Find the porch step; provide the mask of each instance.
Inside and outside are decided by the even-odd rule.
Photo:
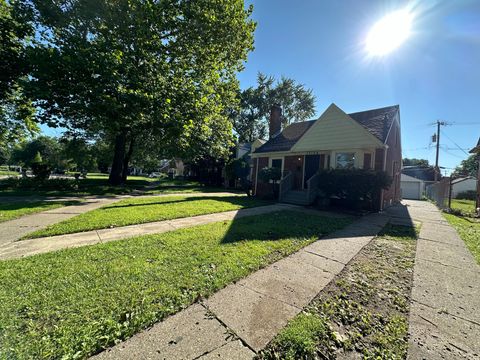
[[[306,191],[294,191],[294,190],[287,192],[283,197],[281,201],[281,202],[293,204],[298,205],[310,205],[307,195],[308,195]]]

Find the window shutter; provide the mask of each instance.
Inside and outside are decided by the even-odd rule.
[[[371,169],[371,153],[364,153],[363,165],[363,169]]]
[[[319,156],[320,162],[319,169],[322,170],[325,168],[325,154],[320,154],[320,158]]]

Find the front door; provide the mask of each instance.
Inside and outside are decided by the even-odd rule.
[[[304,187],[307,188],[307,181],[319,170],[320,164],[320,155],[306,155],[305,158],[305,170],[304,183]]]

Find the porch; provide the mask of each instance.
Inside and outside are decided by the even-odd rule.
[[[346,149],[312,152],[293,154],[272,154],[267,157],[261,157],[257,158],[254,164],[254,171],[260,170],[265,167],[275,167],[281,169],[282,175],[279,188],[279,201],[289,203],[301,205],[307,205],[312,204],[316,197],[318,192],[318,174],[320,170],[331,168],[352,168],[375,169],[383,170],[384,156],[384,149],[378,148],[376,149]],[[255,182],[255,194],[260,195],[264,194],[269,188]]]

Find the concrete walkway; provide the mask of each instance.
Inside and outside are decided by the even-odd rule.
[[[395,207],[388,212],[397,220],[413,219],[422,223],[417,248],[414,271],[414,278],[410,316],[409,334],[410,338],[408,354],[408,359],[480,359],[480,267],[454,229],[449,225],[435,206],[428,202],[420,201],[405,201],[406,208]]]
[[[300,210],[304,209],[298,206],[283,204],[277,204],[273,205],[209,214],[191,217],[168,220],[128,226],[90,231],[56,236],[24,240],[11,242],[0,245],[0,260],[4,260],[22,257],[64,249],[96,244],[138,236],[153,234],[157,234],[188,227],[233,219],[248,216],[258,215],[286,209]],[[330,216],[335,216],[334,214],[324,213]]]
[[[109,197],[77,197],[49,199],[52,201],[83,201],[80,204],[63,207],[32,214],[20,217],[20,218],[0,223],[0,247],[8,245],[18,240],[28,233],[42,229],[48,226],[68,219],[83,213],[129,198],[164,197],[174,196],[197,197],[215,197],[240,196],[242,194],[226,192],[216,192],[214,193],[176,193],[145,195],[120,195]],[[8,202],[0,197],[0,202]]]
[[[261,270],[234,284],[229,285],[206,300],[195,304],[147,330],[116,346],[95,356],[96,360],[109,359],[251,359],[261,349],[328,284],[361,249],[372,240],[389,219],[386,215],[374,214],[365,217],[346,227]]]

